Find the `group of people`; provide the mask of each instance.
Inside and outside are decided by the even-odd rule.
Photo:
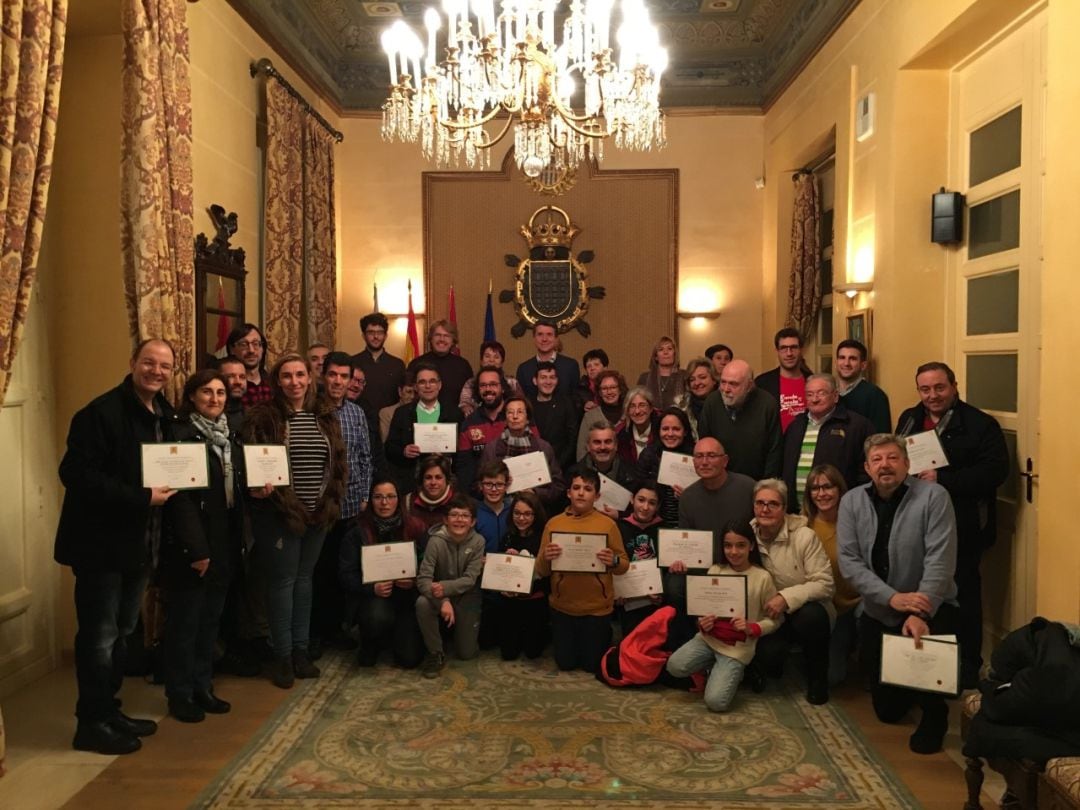
[[[903,413],[894,431],[887,396],[865,377],[867,348],[849,339],[836,347],[836,378],[806,369],[799,332],[783,328],[775,338],[779,366],[756,377],[749,364],[721,343],[681,368],[674,340],[661,338],[633,388],[598,347],[577,361],[561,353],[555,326],[538,322],[532,331],[536,354],[507,376],[504,346],[493,340],[481,345],[478,371],[458,353],[456,326],[439,320],[428,327],[428,350],[408,364],[386,352],[387,318],[375,312],[360,320],[365,348],[354,356],[319,344],[266,365],[266,340],[256,324],[243,324],[228,336],[226,357],[188,377],[176,411],[166,396],[176,358],[168,342],[148,339],[135,348],[128,378],[74,415],[60,472],[66,491],[56,542],[56,559],[75,573],[78,749],[114,754],[134,752],[157,726],[121,713],[119,697],[127,640],[136,626],[148,581],[163,593],[165,624],[144,631],[160,637],[169,713],[187,723],[231,708],[212,688],[215,669],[250,675],[266,670],[279,688],[321,674],[316,663],[324,646],[355,648],[359,666],[374,666],[382,653],[435,679],[446,665],[448,646],[462,660],[496,646],[504,658],[538,657],[550,646],[558,667],[596,672],[619,624],[625,637],[663,606],[672,607],[670,677],[704,677],[705,704],[714,711],[727,710],[743,680],[756,690],[781,673],[793,643],[802,648],[808,702],[825,703],[855,648],[872,679],[883,632],[958,632],[967,686],[981,666],[980,554],[994,539],[994,497],[1009,468],[1004,439],[995,419],[959,399],[954,373],[943,363],[927,363],[915,373],[920,404]],[[658,557],[660,528],[705,529],[713,533],[712,572],[747,576],[747,616],[687,616],[685,561],[674,561],[663,571],[663,595],[615,600],[614,580],[634,562]],[[207,445],[209,487],[179,490],[142,484],[141,444],[196,441]],[[912,750],[939,750],[947,716],[944,700],[876,684],[872,693],[878,717],[894,723],[916,699],[924,708]],[[365,582],[363,547],[396,542],[415,544],[416,576]],[[527,594],[480,590],[484,559],[492,553],[535,558]],[[249,486],[243,456],[247,445],[286,446],[290,484]],[[935,429],[949,464],[908,477],[905,435]],[[604,535],[593,572],[559,570],[560,536]],[[551,482],[513,492],[507,458],[542,452]],[[444,453],[422,453],[413,426],[433,423],[456,424],[456,446]],[[697,480],[685,488],[656,481],[664,452],[691,456]],[[615,483],[632,497],[621,512],[602,495]]]

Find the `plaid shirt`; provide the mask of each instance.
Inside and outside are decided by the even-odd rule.
[[[253,406],[273,399],[273,392],[269,383],[267,372],[262,372],[261,381],[257,384],[249,380],[242,400],[243,406],[245,410],[249,409]]]
[[[367,500],[371,485],[371,453],[367,421],[363,411],[357,404],[344,400],[336,412],[346,447],[349,475],[346,490],[341,509],[341,519],[350,519],[355,517],[361,512],[361,504]]]

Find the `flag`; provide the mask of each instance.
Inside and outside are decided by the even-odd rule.
[[[489,278],[489,287],[487,295],[484,329],[484,335],[483,339],[485,342],[496,341],[495,325],[494,324],[492,300],[492,284]]]
[[[217,326],[217,338],[215,348],[215,356],[224,357],[223,351],[226,346],[228,337],[230,333],[230,318],[222,312],[219,312]],[[222,282],[219,276],[219,286],[217,306],[219,310],[226,310],[226,300]]]
[[[457,324],[455,293],[452,283],[449,288],[448,299],[448,321],[456,332]],[[451,348],[451,353],[455,355],[460,355],[460,347],[456,344]]]
[[[413,307],[411,284],[411,279],[408,283],[408,310],[407,331],[404,355],[404,362],[407,367],[415,357],[419,356],[419,343],[417,329],[416,318]]]

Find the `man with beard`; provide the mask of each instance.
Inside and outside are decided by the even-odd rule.
[[[459,339],[457,326],[442,318],[432,323],[428,330],[428,340],[429,350],[412,361],[407,369],[417,373],[421,364],[431,365],[439,373],[441,387],[440,400],[443,404],[451,407],[454,412],[460,413],[459,403],[461,391],[466,381],[474,375],[470,363],[464,358],[452,352]]]
[[[835,367],[839,382],[839,391],[842,403],[850,411],[860,414],[869,420],[873,426],[875,432],[889,432],[892,426],[889,400],[884,391],[864,377],[868,359],[867,347],[859,341],[852,339],[845,339],[837,345]]]
[[[360,326],[366,347],[352,358],[354,371],[360,371],[365,375],[367,384],[366,397],[371,404],[376,414],[382,409],[395,403],[405,370],[405,366],[402,360],[386,352],[384,348],[388,333],[389,325],[387,318],[382,314],[377,312],[368,314],[361,319]]]
[[[636,492],[642,482],[636,467],[618,456],[616,434],[613,427],[606,420],[596,423],[590,427],[587,440],[587,454],[577,462],[577,467],[592,470],[606,476],[631,492]],[[619,520],[619,514],[606,505],[597,508],[614,520]],[[573,470],[566,476],[572,480]]]
[[[709,395],[703,407],[698,427],[698,437],[713,437],[723,445],[727,452],[727,470],[747,476],[754,480],[780,476],[782,469],[782,446],[779,411],[776,401],[755,385],[752,368],[744,360],[736,359],[726,365],[721,373],[719,390]]]
[[[770,395],[779,405],[781,431],[785,431],[796,416],[806,410],[805,387],[805,379],[811,374],[803,359],[803,339],[799,331],[791,326],[778,331],[773,339],[779,363],[778,367],[760,375],[755,380],[756,386]]]
[[[247,383],[243,399],[243,406],[245,410],[256,404],[271,400],[273,396],[268,373],[265,367],[266,340],[258,327],[250,323],[246,323],[230,332],[226,343],[228,354],[241,360],[245,366]]]
[[[479,397],[480,405],[459,427],[458,452],[455,459],[455,473],[459,492],[470,493],[479,461],[485,447],[490,442],[499,438],[506,426],[503,412],[508,386],[500,369],[494,366],[484,366],[478,374],[474,382],[474,389]]]
[[[225,381],[227,390],[227,402],[225,411],[231,427],[235,430],[239,430],[243,418],[244,410],[243,398],[247,390],[247,376],[246,369],[242,361],[235,357],[227,356],[217,362],[217,367]]]
[[[384,442],[380,428],[379,415],[368,397],[367,379],[365,371],[355,364],[354,356],[351,374],[347,385],[345,397],[350,402],[355,404],[364,412],[368,433],[373,478],[383,474],[386,463],[384,447]]]

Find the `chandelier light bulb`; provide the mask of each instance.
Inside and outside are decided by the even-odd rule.
[[[531,178],[539,177],[545,167],[545,162],[539,157],[535,155],[530,155],[523,161],[522,170],[525,175]]]

